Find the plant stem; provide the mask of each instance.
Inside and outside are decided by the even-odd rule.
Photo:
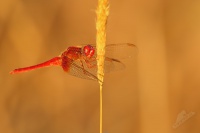
[[[100,88],[100,133],[102,133],[103,128],[102,125],[103,125],[102,120],[103,115],[102,114],[102,104],[103,106],[102,99],[102,91],[104,75],[104,64],[105,54],[106,36],[106,27],[107,19],[109,12],[108,0],[98,0],[98,6],[96,12],[97,16],[96,27],[97,32],[96,36],[97,54],[97,64],[98,68],[97,75],[99,80]]]
[[[102,93],[102,89],[103,87],[104,86],[100,85],[100,133],[104,132],[102,130],[102,123],[103,125],[102,119],[103,113],[102,112],[102,108],[103,103],[102,99],[103,101],[102,95],[103,97]]]

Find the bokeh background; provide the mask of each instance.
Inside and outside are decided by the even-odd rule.
[[[196,133],[200,131],[200,118],[199,114],[200,110],[200,81],[200,0],[128,0],[118,1],[110,0],[110,13],[107,28],[107,43],[120,43],[127,42],[136,44],[138,48],[137,57],[131,59],[123,60],[127,68],[122,71],[118,71],[105,75],[105,81],[103,91],[103,133],[162,133]],[[93,0],[76,1],[72,0],[1,0],[0,3],[0,133],[99,133],[99,86],[97,82],[77,78],[64,73],[62,69],[58,67],[47,68],[18,75],[9,75],[9,71],[15,68],[36,64],[44,61],[58,55],[70,45],[75,45],[91,43],[95,43],[95,34],[96,36],[95,24],[97,1]]]

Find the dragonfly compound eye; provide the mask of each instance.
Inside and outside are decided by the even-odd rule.
[[[90,45],[88,45],[84,47],[84,54],[89,58],[93,56],[95,51],[93,47]]]

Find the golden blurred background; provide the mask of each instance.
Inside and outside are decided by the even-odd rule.
[[[122,1],[110,1],[110,13],[107,28],[107,43],[120,43],[127,42],[136,44],[138,48],[137,58],[125,60],[126,68],[122,71],[118,71],[105,75],[105,79],[103,91],[103,133],[196,133],[200,131],[200,116],[198,115],[200,110],[200,81],[200,11],[200,1],[196,0],[126,0]],[[0,90],[0,133],[99,133],[99,86],[97,82],[77,78],[64,73],[62,69],[58,67],[54,67],[41,69],[27,73],[16,75],[9,75],[9,71],[15,68],[37,64],[58,55],[70,45],[75,45],[91,43],[95,43],[95,34],[96,36],[95,24],[97,1],[91,0],[84,1],[64,0],[1,0],[0,5]]]

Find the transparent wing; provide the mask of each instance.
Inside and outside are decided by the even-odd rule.
[[[71,63],[70,68],[68,72],[69,74],[77,77],[91,80],[95,80],[98,81],[98,79],[96,75],[96,69],[90,68],[89,69],[85,61],[81,60],[77,59],[79,60],[73,61],[73,63]]]
[[[137,49],[136,45],[128,43],[121,43],[117,44],[110,44],[106,45],[105,61],[105,65],[103,66],[105,66],[104,70],[105,68],[105,73],[106,73],[117,70],[121,70],[125,68],[125,65],[120,61],[122,60],[130,58],[132,58],[136,57],[137,53]],[[94,57],[96,58],[97,54],[96,51]],[[96,48],[95,44],[94,46],[93,44],[92,46]]]
[[[99,79],[97,77],[97,61],[95,60],[86,63],[85,60],[75,60],[77,61],[73,61],[73,64],[72,62],[68,71],[69,74],[73,76],[79,77],[80,78],[92,80],[99,81]],[[105,73],[108,73],[115,70],[120,70],[126,67],[125,66],[125,65],[118,60],[109,58],[106,58],[105,61],[105,66],[104,64],[105,70],[104,68]],[[89,63],[91,64],[88,64]]]
[[[117,59],[119,60],[129,58],[135,57],[137,54],[137,49],[136,45],[128,43],[120,43],[118,44],[107,44],[105,48],[106,52],[105,51],[105,56],[111,58]],[[95,48],[96,48],[96,45],[91,45]]]

